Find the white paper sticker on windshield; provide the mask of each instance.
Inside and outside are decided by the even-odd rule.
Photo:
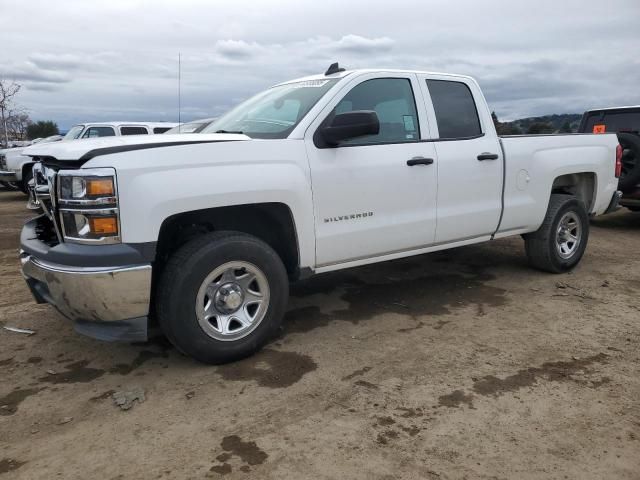
[[[415,131],[415,127],[413,117],[410,115],[404,115],[403,118],[404,125],[405,131]]]
[[[316,88],[321,87],[328,83],[329,80],[307,80],[309,81],[304,81],[290,84],[288,85],[292,88]]]

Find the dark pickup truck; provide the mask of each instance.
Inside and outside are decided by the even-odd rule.
[[[633,211],[640,211],[640,106],[629,106],[627,107],[619,107],[598,109],[587,111],[583,115],[579,129],[579,133],[617,133],[619,142],[623,149],[622,164],[622,171],[618,188],[624,193],[619,203]]]

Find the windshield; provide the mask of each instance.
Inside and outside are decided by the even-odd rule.
[[[77,139],[80,135],[85,126],[82,125],[76,125],[71,128],[63,138],[63,140],[72,140]]]
[[[203,130],[206,126],[210,124],[213,120],[204,120],[200,121],[195,121],[182,124],[172,128],[163,133],[167,134],[192,133],[198,133]]]
[[[242,133],[252,138],[275,139],[285,139],[324,94],[336,83],[338,79],[324,79],[291,83],[273,87],[247,100],[204,129],[202,133]]]

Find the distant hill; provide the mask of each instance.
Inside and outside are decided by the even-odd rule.
[[[525,133],[533,123],[546,123],[552,125],[555,131],[558,131],[568,122],[572,132],[577,132],[582,116],[581,114],[554,114],[538,117],[530,117],[516,120],[510,123],[517,126],[519,128]]]
[[[494,122],[500,135],[526,134],[529,133],[566,133],[575,132],[578,130],[582,114],[557,114],[535,117],[529,117],[506,122],[500,122],[494,114]]]

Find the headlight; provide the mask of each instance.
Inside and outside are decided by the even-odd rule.
[[[120,243],[120,228],[116,177],[114,168],[98,168],[93,169],[67,171],[63,170],[58,172],[57,198],[64,240],[72,242],[89,244],[106,243]]]

